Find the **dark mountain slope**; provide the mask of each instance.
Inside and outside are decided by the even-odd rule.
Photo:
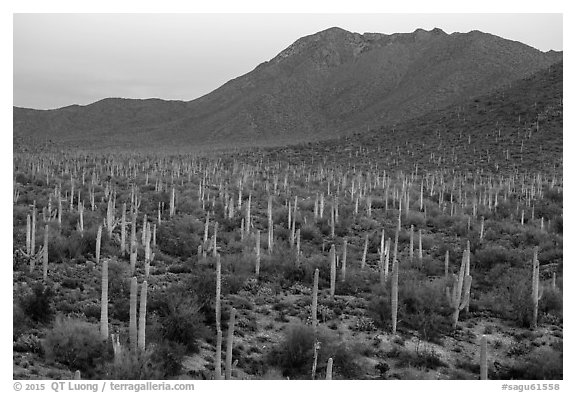
[[[412,172],[417,164],[420,169],[436,170],[447,167],[463,173],[481,172],[496,179],[514,172],[556,174],[558,181],[562,180],[563,148],[563,63],[559,62],[527,78],[511,83],[508,87],[392,126],[381,127],[371,131],[333,139],[283,148],[264,148],[258,155],[250,152],[240,154],[258,161],[264,159],[277,160],[298,165],[311,160],[323,160],[327,167],[343,164],[347,165],[352,161],[359,170],[370,167],[372,163],[385,158],[387,171],[403,170]]]
[[[544,68],[561,59],[561,53],[544,53],[523,44],[476,31],[464,34],[456,33],[449,35],[438,29],[430,31],[419,30],[408,34],[356,34],[337,28],[333,28],[301,38],[270,61],[262,64],[249,73],[228,82],[211,93],[190,102],[147,100],[106,99],[87,106],[73,106],[50,111],[37,111],[14,108],[14,134],[21,137],[48,138],[73,145],[98,147],[205,146],[279,145],[302,141],[328,138],[385,124],[400,122],[487,92]]]

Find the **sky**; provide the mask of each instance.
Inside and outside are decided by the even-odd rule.
[[[563,49],[563,14],[376,14],[86,14],[41,14],[15,13],[13,19],[13,106],[41,109],[51,109],[74,104],[84,105],[109,97],[192,100],[210,92],[229,80],[249,72],[259,64],[272,58],[299,38],[335,26],[357,33],[374,32],[387,34],[439,27],[448,33],[478,30],[527,44],[543,51]]]

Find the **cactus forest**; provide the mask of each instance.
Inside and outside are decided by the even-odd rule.
[[[46,145],[14,152],[13,195],[13,376],[18,379],[386,379],[561,379],[563,346],[562,191],[562,103],[543,97],[519,109],[501,94],[440,111],[403,125],[331,140],[290,146],[185,153],[75,150]],[[546,71],[545,78],[561,75],[561,67]]]

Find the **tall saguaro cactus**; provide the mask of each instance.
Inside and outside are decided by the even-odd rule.
[[[346,274],[347,254],[347,239],[345,239],[343,245],[342,263],[341,270],[341,282],[345,282],[346,280]]]
[[[120,252],[122,257],[124,257],[126,253],[126,203],[124,202],[122,206],[121,227],[121,233]]]
[[[100,323],[101,327],[100,331],[102,340],[107,340],[109,331],[108,328],[108,260],[104,260],[102,264],[102,275],[101,306],[101,314]],[[100,231],[101,233],[101,226]]]
[[[451,292],[449,287],[446,288],[446,294],[449,305],[452,310],[452,324],[453,328],[456,328],[458,321],[460,311],[464,309],[470,300],[470,291],[472,279],[472,275],[465,274],[467,269],[467,263],[469,263],[469,259],[467,255],[468,250],[465,250],[462,257],[462,261],[458,277],[454,275],[455,281]]]
[[[139,322],[138,333],[138,347],[141,351],[145,351],[145,341],[146,319],[147,297],[147,280],[142,283],[140,298]]]
[[[330,295],[333,300],[335,295],[336,275],[336,255],[335,248],[334,244],[332,244],[330,250],[329,256],[331,269],[330,270]]]
[[[488,374],[487,353],[487,339],[485,335],[483,335],[481,339],[480,358],[480,379],[483,380],[487,380],[488,378]]]
[[[46,223],[44,230],[44,244],[42,249],[43,259],[43,280],[45,283],[47,279],[48,269],[48,252],[49,232],[49,228],[47,224]]]
[[[272,196],[270,195],[268,199],[268,250],[269,254],[271,254],[273,249],[273,226],[272,205]]]
[[[332,357],[328,359],[327,363],[326,376],[326,380],[332,380],[333,359],[333,358]]]
[[[97,234],[96,245],[95,254],[96,252],[95,258],[96,256],[96,263],[98,266],[100,259],[101,244],[102,232],[102,225],[99,225]]]
[[[236,309],[231,307],[229,324],[228,328],[227,347],[226,356],[226,360],[225,379],[230,380],[232,376],[232,361],[233,341],[235,320],[236,314]]]
[[[135,352],[137,349],[137,297],[138,285],[136,277],[132,277],[131,281],[130,290],[130,307],[129,334],[130,346],[131,350]]]
[[[130,243],[130,275],[134,275],[136,267],[137,257],[137,245],[136,230],[136,226],[137,214],[135,209],[132,214],[131,230]]]
[[[391,307],[392,329],[392,334],[396,334],[397,326],[398,299],[398,278],[399,262],[398,264],[396,253],[395,254],[392,266],[391,294]]]
[[[316,268],[314,274],[314,278],[312,296],[311,314],[312,320],[312,326],[315,332],[317,328],[318,324],[317,312],[318,300],[318,296],[319,274],[319,270],[320,269]]]
[[[366,263],[367,254],[368,246],[368,242],[369,238],[368,234],[366,234],[365,239],[364,246],[361,263],[361,270],[364,270]]]
[[[537,245],[534,249],[533,257],[532,272],[532,288],[531,299],[533,308],[532,328],[537,328],[538,311],[538,307],[539,301],[543,295],[543,287],[540,287],[539,280],[539,270],[538,249]]]
[[[260,246],[261,240],[261,231],[257,229],[256,236],[256,242],[255,249],[256,255],[255,272],[256,278],[259,278],[260,273],[261,253],[261,244]]]
[[[215,313],[217,336],[215,354],[215,379],[218,380],[222,379],[221,364],[222,331],[221,330],[221,304],[220,300],[221,296],[221,263],[220,254],[216,254],[216,285],[215,308]]]

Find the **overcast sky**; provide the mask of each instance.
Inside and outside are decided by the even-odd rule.
[[[411,32],[418,28],[431,29],[437,26],[448,33],[478,30],[525,43],[543,51],[562,50],[562,14],[556,14],[319,14],[15,14],[13,47],[14,85],[13,102],[14,106],[42,109],[56,108],[73,104],[85,105],[107,97],[176,99],[190,100],[208,93],[229,80],[249,72],[259,64],[270,59],[299,38],[335,26],[358,33],[375,32],[389,34],[399,32]]]

